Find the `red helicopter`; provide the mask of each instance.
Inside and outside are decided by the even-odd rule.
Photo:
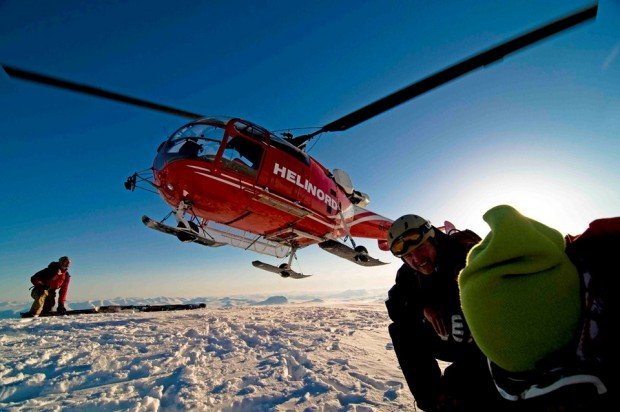
[[[326,125],[312,133],[295,137],[288,133],[279,136],[260,126],[240,118],[209,117],[88,86],[4,65],[4,69],[9,76],[71,90],[192,119],[159,145],[152,167],[129,177],[124,186],[132,191],[142,183],[151,185],[173,210],[160,222],[143,215],[142,220],[147,227],[176,236],[179,240],[214,247],[229,245],[281,258],[288,257],[288,263],[275,266],[257,260],[251,263],[256,267],[288,277],[298,279],[308,276],[292,270],[291,264],[297,250],[314,244],[331,253],[363,266],[373,266],[386,264],[369,255],[365,247],[356,245],[354,238],[377,239],[380,250],[388,250],[386,237],[392,220],[365,209],[370,196],[355,189],[347,173],[338,169],[330,171],[304,151],[307,141],[322,133],[346,130],[432,89],[474,70],[500,60],[507,55],[596,16],[599,5],[593,5],[473,56],[421,80]],[[177,223],[168,226],[164,221],[173,215]]]

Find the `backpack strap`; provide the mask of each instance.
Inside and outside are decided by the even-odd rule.
[[[606,386],[598,375],[581,366],[566,366],[551,368],[547,370],[517,373],[505,371],[488,359],[489,369],[497,390],[504,399],[511,401],[524,401],[551,395],[563,389],[579,390],[594,395],[604,395],[608,391]]]

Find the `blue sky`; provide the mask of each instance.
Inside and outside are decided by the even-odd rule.
[[[0,62],[204,114],[242,116],[271,130],[322,125],[477,52],[590,4],[586,1],[535,0],[518,2],[406,1],[229,2],[165,1],[49,2],[8,0],[0,2]],[[393,219],[408,212],[423,215],[439,226],[446,219],[484,235],[489,231],[481,217],[488,208],[505,202],[564,233],[579,233],[596,217],[618,215],[620,205],[620,2],[600,1],[598,18],[457,80],[345,132],[327,134],[309,144],[310,153],[327,167],[346,169],[358,189],[371,195],[370,209]],[[287,280],[251,267],[252,259],[278,264],[279,260],[233,248],[207,249],[144,228],[139,218],[144,214],[160,219],[170,210],[158,196],[143,191],[128,193],[122,186],[127,175],[150,166],[157,147],[185,119],[11,79],[0,75],[0,163],[4,193],[0,201],[3,225],[0,235],[0,300],[27,300],[30,275],[62,255],[73,257],[73,283],[68,300],[124,297],[225,295],[390,287],[400,262],[376,248],[376,242],[360,240],[376,256],[391,263],[381,268],[362,268],[312,247],[300,251],[294,267],[314,276],[302,281]]]

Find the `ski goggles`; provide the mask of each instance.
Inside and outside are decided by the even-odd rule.
[[[425,241],[432,234],[431,229],[424,227],[420,228],[414,229],[405,232],[393,242],[390,248],[391,253],[396,257],[400,258],[413,250]]]

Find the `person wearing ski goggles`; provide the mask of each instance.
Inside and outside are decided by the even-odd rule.
[[[392,241],[390,249],[393,255],[400,258],[412,268],[424,274],[429,274],[433,272],[437,254],[433,243],[427,240],[435,238],[435,230],[428,221],[421,222],[416,219],[411,219],[415,221],[415,227],[406,230]]]
[[[461,407],[465,410],[489,409],[497,410],[500,399],[493,385],[484,357],[473,341],[461,310],[457,278],[460,271],[464,266],[467,252],[482,239],[470,230],[452,231],[447,234],[420,216],[409,214],[394,221],[388,233],[388,243],[391,253],[402,260],[403,264],[397,273],[395,285],[390,289],[386,303],[389,315],[393,322],[388,328],[400,366],[408,385],[414,396],[418,408],[424,410],[455,410],[450,408]],[[453,362],[442,373],[438,360]]]

